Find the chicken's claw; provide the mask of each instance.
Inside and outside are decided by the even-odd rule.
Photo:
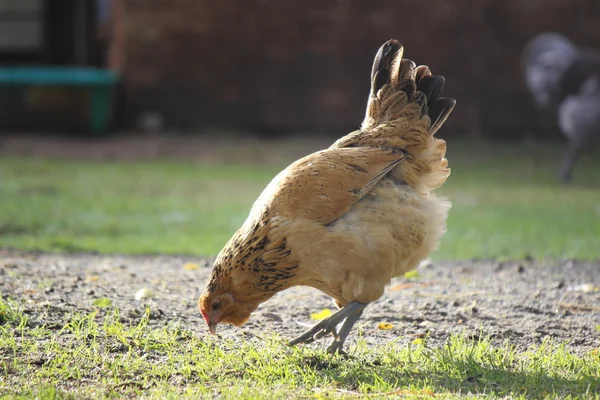
[[[340,310],[315,325],[308,331],[290,341],[291,346],[302,343],[311,343],[329,334],[334,338],[327,350],[331,354],[339,353],[344,354],[342,347],[352,327],[360,317],[367,303],[351,302]],[[344,322],[338,333],[336,328],[342,321]]]

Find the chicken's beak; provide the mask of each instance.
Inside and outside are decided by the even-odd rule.
[[[212,335],[214,335],[216,334],[216,330],[217,322],[211,321],[211,319],[201,308],[200,311],[208,326],[209,330]]]
[[[208,324],[208,326],[209,330],[212,335],[216,335],[216,331],[217,323],[212,322]]]

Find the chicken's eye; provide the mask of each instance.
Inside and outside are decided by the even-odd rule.
[[[220,309],[221,305],[219,302],[216,302],[212,304],[212,309],[215,310],[215,311]]]

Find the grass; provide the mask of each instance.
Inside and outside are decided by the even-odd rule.
[[[158,160],[149,162],[95,162],[1,157],[0,165],[0,247],[59,252],[97,251],[103,253],[146,253],[214,255],[242,223],[253,201],[268,182],[285,164],[248,165],[240,164],[204,164]],[[576,167],[574,186],[561,186],[554,177],[563,150],[557,145],[514,145],[450,141],[449,159],[454,172],[448,182],[437,192],[451,198],[454,205],[448,221],[448,232],[434,258],[441,259],[491,258],[518,259],[526,257],[600,259],[600,170],[589,153]]]
[[[567,346],[548,342],[524,352],[507,344],[495,346],[486,338],[470,339],[463,335],[451,337],[443,347],[429,348],[426,339],[403,345],[393,343],[377,348],[368,348],[361,339],[351,350],[352,358],[330,357],[309,347],[289,348],[277,336],[220,342],[195,336],[176,325],[161,326],[151,319],[149,310],[136,321],[124,324],[117,309],[103,309],[87,314],[68,315],[61,323],[33,324],[17,303],[0,299],[0,397],[54,399],[114,397],[177,398],[212,398],[216,396],[255,399],[306,398],[405,398],[506,397],[521,399],[549,397],[574,398],[581,397],[600,398],[600,355],[597,351],[586,354],[573,354]]]

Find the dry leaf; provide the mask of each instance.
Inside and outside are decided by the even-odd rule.
[[[390,289],[394,291],[408,289],[413,287],[417,285],[414,283],[408,283],[406,284],[400,284],[392,286]]]
[[[404,277],[408,279],[414,279],[418,278],[420,274],[415,270],[411,271],[410,271],[405,274]]]
[[[382,322],[378,324],[378,329],[383,330],[389,330],[393,328],[395,326],[391,323],[386,322]]]
[[[201,267],[197,264],[193,263],[187,263],[183,265],[183,268],[186,270],[196,270],[200,268]]]
[[[94,276],[88,276],[86,279],[87,282],[93,282],[98,281],[99,277],[96,275],[92,275]]]
[[[315,313],[311,314],[311,319],[316,320],[322,320],[326,318],[332,314],[332,311],[329,309],[323,309],[323,310],[317,313]]]

